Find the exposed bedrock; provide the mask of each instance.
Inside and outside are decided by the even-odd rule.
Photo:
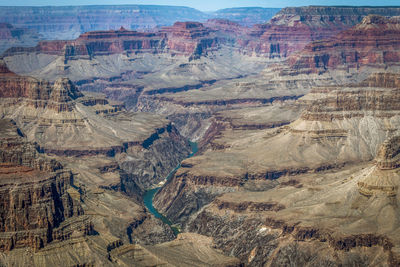
[[[387,140],[381,145],[374,164],[363,164],[331,172],[300,175],[296,177],[286,177],[275,182],[275,185],[260,191],[239,191],[217,197],[187,221],[186,230],[214,237],[215,246],[224,250],[226,254],[234,255],[250,266],[290,264],[301,265],[308,264],[337,266],[358,264],[362,265],[381,264],[385,266],[397,266],[399,262],[399,240],[397,234],[399,229],[398,210],[398,190],[400,181],[398,173],[398,136]]]
[[[4,84],[1,101],[1,111],[4,116],[12,118],[18,123],[26,134],[28,139],[37,143],[40,151],[61,157],[109,157],[118,162],[121,168],[140,188],[145,189],[160,182],[180,161],[189,154],[189,145],[176,130],[174,126],[167,120],[157,115],[127,112],[121,104],[110,101],[100,94],[82,94],[71,81],[63,77],[53,83],[37,80],[33,78],[20,76],[10,72],[5,68],[0,78],[0,82]],[[133,189],[136,193],[135,185],[131,185]],[[130,186],[123,187],[128,190]]]
[[[388,18],[376,15],[369,15],[362,20],[359,24],[340,33],[336,36],[327,40],[314,42],[306,46],[303,51],[290,57],[289,61],[293,68],[311,72],[324,72],[330,69],[357,69],[374,66],[379,68],[398,67],[400,42],[399,38],[400,28],[399,17],[394,17]]]
[[[9,250],[22,247],[30,247],[35,250],[39,249],[53,241],[62,241],[70,238],[72,234],[84,236],[93,232],[92,225],[88,218],[83,216],[83,210],[78,200],[70,197],[69,190],[73,184],[73,176],[70,170],[64,170],[61,164],[55,160],[51,160],[39,154],[33,144],[28,142],[12,121],[1,119],[0,161],[1,190],[0,195],[3,206],[0,216],[0,250]]]
[[[66,40],[72,39],[85,32],[107,30],[111,29],[115,30],[121,27],[129,28],[142,31],[150,31],[158,27],[171,25],[177,21],[199,21],[203,22],[210,18],[227,19],[232,20],[241,25],[250,27],[255,24],[266,22],[280,10],[276,8],[261,8],[257,7],[247,8],[231,8],[219,10],[211,13],[204,13],[198,10],[187,7],[147,5],[95,5],[90,6],[72,6],[64,7],[60,6],[36,7],[24,7],[20,6],[10,7],[3,6],[0,10],[0,21],[10,23],[23,28],[28,28],[42,34],[44,38]]]
[[[285,125],[299,116],[300,106],[281,103],[276,103],[271,106],[251,107],[234,110],[221,111],[215,114],[209,127],[201,142],[200,155],[182,161],[181,167],[175,174],[163,187],[155,197],[154,204],[156,208],[174,222],[184,225],[190,216],[212,201],[215,197],[225,193],[241,190],[248,180],[255,180],[275,177],[276,172],[266,172],[259,166],[253,166],[247,156],[228,152],[230,148],[229,142],[224,142],[224,137],[227,133],[263,130]],[[298,170],[286,170],[287,173],[298,172]],[[255,123],[249,126],[250,122]],[[244,144],[249,140],[245,139]]]
[[[220,111],[214,117],[218,126],[214,124],[215,131],[198,156],[183,161],[181,168],[156,196],[155,205],[159,210],[174,222],[184,225],[206,204],[212,202],[222,208],[226,207],[253,211],[267,209],[279,211],[285,207],[281,202],[255,205],[245,201],[236,204],[216,203],[214,199],[229,192],[242,192],[248,190],[264,190],[277,186],[267,181],[279,178],[301,176],[329,171],[335,172],[345,167],[370,161],[375,157],[381,143],[389,137],[397,133],[399,116],[396,101],[398,90],[398,75],[387,73],[377,73],[360,83],[346,86],[317,87],[304,97],[302,103],[309,103],[300,117],[301,104],[296,112],[295,105],[276,103],[266,107],[254,107],[246,109]],[[293,181],[286,184],[301,189],[301,183]],[[373,185],[366,190],[365,195],[371,195],[368,190],[373,190]],[[388,186],[388,190],[396,191],[398,187]],[[258,126],[249,126],[249,121]]]
[[[5,85],[0,100],[0,116],[15,120],[15,135],[26,141],[21,144],[5,135],[5,141],[1,143],[0,159],[8,162],[0,165],[0,174],[4,183],[4,201],[7,208],[0,217],[0,231],[5,231],[1,242],[2,250],[12,250],[10,254],[0,253],[0,262],[5,265],[30,265],[34,260],[51,265],[112,265],[110,252],[123,246],[128,247],[112,255],[115,261],[135,252],[129,244],[134,243],[151,246],[155,244],[170,241],[175,237],[170,227],[152,216],[143,206],[142,197],[144,190],[161,182],[190,152],[189,144],[168,120],[158,115],[128,112],[121,103],[109,100],[99,93],[81,93],[69,79],[59,78],[54,83],[16,75],[2,66],[0,80]],[[149,265],[158,261],[159,257],[150,255]],[[136,264],[136,260],[128,257],[126,261],[128,265]],[[27,256],[18,256],[22,249]],[[47,159],[42,153],[57,159]],[[6,131],[2,124],[0,130]]]
[[[366,16],[370,14],[375,14],[385,16],[396,16],[400,15],[400,8],[348,7],[337,7],[309,6],[307,7],[294,7],[284,8],[279,12],[267,23],[253,26],[250,31],[247,38],[238,40],[240,47],[246,53],[254,53],[268,56],[272,58],[277,57],[286,57],[297,51],[301,50],[309,43],[313,41],[322,40],[336,35],[340,32],[349,28],[357,24]]]
[[[30,47],[35,46],[39,41],[42,36],[36,31],[31,29],[15,27],[8,23],[0,23],[0,54],[1,54],[8,49],[12,47],[22,47],[20,46]]]
[[[0,14],[1,21],[6,22],[22,27],[28,27],[37,31],[43,34],[44,38],[66,40],[76,38],[79,34],[90,31],[94,31],[114,29],[115,30],[121,27],[144,30],[148,30],[157,27],[170,25],[179,20],[206,20],[209,16],[195,9],[186,7],[137,5],[116,5],[112,6],[106,5],[97,5],[95,6],[80,6],[58,7],[54,6],[44,7],[1,7]]]
[[[132,178],[141,188],[146,189],[164,180],[168,173],[178,165],[190,152],[187,142],[177,131],[173,126],[169,125],[162,133],[156,133],[156,137],[153,137],[153,140],[148,139],[143,144],[144,149],[134,153],[127,153],[127,158],[121,157],[119,163],[122,169],[129,174]]]
[[[177,22],[172,26],[168,27],[164,27],[157,31],[149,33],[127,30],[122,27],[118,30],[98,31],[89,32],[81,34],[76,40],[66,41],[62,40],[46,41],[42,41],[35,47],[26,48],[22,47],[17,47],[9,49],[4,55],[9,56],[17,55],[25,53],[38,53],[42,54],[62,56],[66,65],[69,60],[84,59],[89,60],[96,56],[126,53],[147,53],[156,54],[169,53],[173,55],[182,55],[189,56],[193,59],[207,54],[208,51],[216,50],[220,43],[227,43],[228,40],[219,37],[212,28],[205,27],[202,23],[196,22]]]
[[[363,234],[343,236],[331,235],[329,231],[323,232],[317,228],[288,225],[283,221],[276,221],[263,218],[255,213],[250,214],[236,214],[228,208],[222,208],[220,213],[207,210],[201,212],[192,220],[187,228],[188,231],[194,232],[213,237],[215,246],[230,255],[235,255],[247,266],[259,266],[267,264],[271,266],[294,265],[304,265],[311,266],[318,265],[331,266],[381,264],[395,267],[398,262],[390,251],[392,244],[388,237],[371,234]]]

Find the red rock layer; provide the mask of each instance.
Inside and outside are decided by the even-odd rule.
[[[239,44],[245,53],[253,53],[272,57],[286,57],[294,53],[301,50],[308,44],[313,41],[326,39],[336,35],[340,32],[349,28],[355,25],[361,21],[363,17],[369,14],[380,14],[388,16],[400,15],[400,8],[376,8],[354,7],[327,7],[309,6],[311,7],[289,8],[283,9],[266,24],[256,25],[251,29],[247,38],[239,40]]]
[[[69,238],[74,230],[87,234],[91,232],[91,225],[84,217],[78,218],[83,212],[81,206],[70,197],[67,191],[73,181],[73,176],[71,172],[63,169],[61,164],[54,160],[50,160],[40,155],[34,146],[23,138],[21,132],[11,120],[0,120],[0,199],[2,206],[0,213],[0,250],[10,250],[14,248],[29,246],[37,250],[53,240],[61,240]]]
[[[202,24],[197,22],[176,22],[172,27],[163,27],[160,31],[153,33],[146,33],[126,30],[122,27],[118,30],[88,32],[83,34],[75,40],[71,41],[45,41],[41,42],[34,48],[13,48],[8,50],[4,55],[10,55],[22,52],[37,52],[65,56],[65,61],[76,57],[102,55],[121,53],[127,52],[128,53],[160,53],[169,51],[173,54],[193,55],[200,55],[205,53],[210,49],[216,48],[219,41],[214,33],[212,29],[206,27]]]
[[[215,31],[209,28],[205,27],[202,23],[196,22],[177,22],[171,27],[165,27],[161,30],[167,33],[168,41],[167,41],[169,50],[173,53],[178,53],[186,55],[194,54],[196,57],[205,53],[210,49],[216,48],[219,41],[217,37],[213,34]]]
[[[58,112],[66,111],[70,111],[73,105],[72,100],[82,96],[82,93],[73,85],[71,81],[65,78],[60,78],[53,84],[46,81],[38,80],[34,78],[21,76],[15,74],[8,70],[4,63],[0,63],[0,98],[27,98],[34,107],[47,107]]]
[[[299,70],[304,70],[310,72],[322,72],[327,69],[348,68],[358,68],[369,65],[380,67],[391,65],[397,65],[400,60],[400,20],[397,16],[389,19],[384,17],[375,15],[371,15],[364,18],[360,24],[339,34],[335,37],[327,41],[323,41],[315,42],[309,45],[300,53],[291,57],[289,61],[294,69]]]

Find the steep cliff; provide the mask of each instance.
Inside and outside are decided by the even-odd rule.
[[[207,15],[197,10],[186,7],[163,6],[149,5],[108,5],[104,6],[99,5],[95,6],[74,6],[64,7],[60,6],[44,7],[4,7],[0,8],[0,21],[10,23],[18,27],[22,27],[34,29],[43,35],[44,39],[59,39],[64,40],[77,38],[81,34],[89,31],[108,30],[112,29],[117,30],[122,26],[126,28],[145,30],[151,29],[155,27],[171,25],[178,20],[202,20],[207,18]]]
[[[78,200],[71,197],[68,190],[73,184],[73,176],[70,170],[64,170],[62,165],[53,159],[51,160],[38,153],[35,146],[27,141],[21,132],[11,120],[0,120],[0,126],[1,137],[0,144],[0,164],[1,188],[0,197],[3,204],[0,214],[0,247],[3,251],[27,246],[37,250],[53,241],[62,241],[70,238],[72,234],[77,235],[79,231],[82,236],[93,233],[92,224],[83,214],[83,210]]]
[[[357,69],[365,67],[385,68],[398,65],[400,39],[400,21],[398,17],[393,17],[389,19],[382,16],[371,15],[366,17],[356,26],[349,29],[326,41],[315,42],[307,45],[301,53],[294,55],[289,60],[294,69],[302,69],[306,71],[319,72],[323,72],[329,69]]]
[[[237,23],[243,26],[250,27],[255,24],[259,24],[264,23],[270,20],[276,13],[281,10],[278,8],[272,8],[250,7],[240,7],[238,8],[229,8],[218,10],[212,14],[216,19],[220,18],[232,21]]]
[[[17,28],[10,24],[6,23],[0,23],[0,54],[1,54],[8,49],[12,47],[31,47],[36,45],[39,41],[42,36],[34,30],[25,28]]]
[[[361,22],[364,17],[370,14],[376,14],[384,16],[396,16],[400,15],[400,8],[358,7],[336,7],[308,6],[310,7],[284,8],[267,23],[254,26],[251,30],[248,38],[240,41],[241,46],[245,53],[253,53],[273,57],[286,57],[296,52],[302,50],[309,42],[330,38],[347,29]]]

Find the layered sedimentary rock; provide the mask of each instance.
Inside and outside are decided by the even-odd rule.
[[[364,18],[361,23],[349,29],[326,41],[321,41],[312,43],[306,46],[302,52],[290,58],[290,61],[294,69],[302,69],[306,71],[322,72],[328,69],[358,69],[366,67],[377,67],[381,68],[398,66],[399,57],[400,33],[400,22],[399,17],[386,18],[382,16],[371,15]]]
[[[27,247],[37,250],[51,242],[67,240],[73,235],[79,235],[83,236],[93,233],[92,224],[83,214],[83,210],[78,200],[70,196],[69,190],[73,184],[73,175],[70,170],[65,170],[61,164],[53,159],[49,159],[38,153],[35,145],[27,141],[13,121],[2,119],[0,123],[1,127],[0,154],[0,168],[1,188],[0,197],[2,202],[0,232],[0,249],[5,252],[16,248]]]
[[[0,21],[10,23],[20,27],[32,29],[42,34],[45,39],[58,39],[62,40],[73,39],[85,32],[103,30],[118,29],[122,26],[126,28],[141,30],[150,30],[156,27],[172,25],[175,21],[205,21],[211,18],[219,18],[233,20],[245,26],[250,26],[268,21],[280,9],[268,8],[241,8],[225,9],[210,13],[204,13],[192,8],[186,7],[146,5],[124,5],[104,6],[98,5],[96,6],[44,7],[4,7],[0,8]]]
[[[28,206],[32,201],[36,203],[36,196],[43,193],[35,186],[32,195],[24,190],[26,198],[11,198],[11,215],[14,214],[13,204],[18,207],[16,216],[30,219],[28,223],[20,222],[29,227],[45,224],[47,220],[59,226],[50,234],[51,230],[45,231],[26,232],[10,236],[8,232],[4,243],[5,249],[15,248],[9,253],[0,253],[0,262],[4,265],[94,265],[116,265],[165,264],[176,265],[181,252],[177,251],[175,243],[165,243],[160,251],[156,244],[172,240],[175,236],[169,226],[151,216],[141,203],[143,190],[162,182],[167,175],[189,152],[188,144],[169,121],[157,115],[127,112],[122,104],[107,100],[104,95],[92,93],[81,93],[70,80],[61,78],[53,83],[16,75],[2,65],[1,72],[1,81],[5,88],[1,100],[1,113],[3,117],[13,118],[25,133],[27,139],[37,143],[36,148],[39,152],[49,154],[72,170],[75,178],[74,187],[68,188],[68,195],[63,195],[69,176],[51,176],[53,183],[45,182],[42,203],[52,209],[50,197],[54,197],[57,205],[52,213],[39,211],[33,216]],[[196,264],[203,264],[206,260],[202,251],[213,257],[213,262],[223,265],[238,265],[238,260],[231,257],[226,257],[211,247],[210,239],[202,237],[206,241],[194,245],[191,238],[184,238],[178,242],[190,256],[185,260],[187,267]],[[2,173],[8,178],[15,178],[16,174],[24,178],[31,177],[40,183],[44,173],[23,167],[16,171],[14,167],[7,164],[2,167]],[[80,203],[78,212],[84,212],[86,217],[70,218],[74,213],[71,197]],[[12,151],[3,157],[18,161],[16,148],[12,147]],[[96,235],[90,236],[85,235],[93,230]],[[12,229],[5,218],[6,227]],[[15,218],[9,214],[4,217]],[[22,159],[30,164],[28,159]]]
[[[218,46],[221,41],[211,28],[206,28],[202,23],[194,22],[177,22],[171,27],[166,27],[162,30],[167,33],[168,37],[168,47],[171,53],[180,53],[186,55],[192,55],[192,58],[197,58],[203,55],[206,55],[209,50],[216,50]]]
[[[96,56],[127,53],[147,53],[156,54],[163,53],[178,54],[197,57],[206,54],[208,50],[212,49],[216,50],[220,40],[211,28],[205,27],[202,23],[196,22],[176,22],[172,27],[164,27],[159,31],[152,33],[139,32],[128,30],[122,27],[118,30],[100,31],[88,32],[81,35],[74,41],[42,41],[34,48],[12,48],[4,55],[8,56],[26,52],[33,52],[61,56],[65,57],[65,64],[69,59],[90,58]]]
[[[398,166],[393,163],[398,161],[398,135],[385,141],[380,147],[374,164],[364,164],[344,168],[338,171],[283,177],[263,188],[246,187],[241,191],[222,195],[204,208],[189,221],[187,230],[214,236],[216,246],[228,253],[232,253],[251,266],[266,264],[277,266],[284,264],[329,264],[335,266],[354,264],[368,265],[373,263],[396,267],[399,263],[399,242],[397,234],[399,230],[398,213],[398,189],[399,183]]]
[[[53,83],[16,75],[12,73],[3,66],[3,72],[0,78],[0,82],[3,84],[1,113],[5,116],[13,118],[23,129],[29,140],[37,142],[41,151],[60,156],[90,156],[100,155],[112,157],[118,154],[120,162],[129,161],[129,154],[133,154],[142,159],[151,158],[147,151],[158,159],[166,160],[168,165],[165,171],[155,159],[154,170],[162,171],[163,175],[159,176],[152,170],[153,178],[158,177],[155,181],[145,179],[139,183],[145,187],[159,182],[167,172],[179,163],[179,158],[183,158],[188,151],[187,145],[168,121],[156,115],[132,113],[125,111],[121,103],[110,102],[101,95],[83,95],[69,79],[61,78]],[[176,153],[180,155],[177,159],[171,158],[169,163],[167,152]],[[163,146],[170,146],[163,152],[158,150],[163,150]],[[140,152],[143,147],[146,153]],[[124,163],[124,167],[131,164]]]
[[[20,27],[27,27],[33,29],[43,34],[44,38],[49,39],[60,39],[64,40],[77,38],[81,34],[89,31],[118,29],[122,26],[126,28],[146,30],[151,29],[155,27],[171,25],[178,20],[202,20],[207,18],[207,15],[197,10],[185,7],[137,5],[103,6],[96,6],[42,7],[2,7],[0,10],[0,21],[7,22]]]
[[[258,132],[268,129],[272,131],[277,127],[288,124],[298,116],[300,107],[295,105],[291,107],[284,104],[276,103],[270,106],[245,108],[219,112],[215,115],[216,119],[205,134],[202,143],[201,154],[183,161],[180,168],[171,180],[169,180],[156,196],[154,202],[155,206],[164,214],[174,222],[185,223],[190,215],[194,213],[210,202],[217,196],[227,192],[240,191],[248,179],[265,176],[259,163],[254,162],[252,157],[257,155],[234,149],[240,146],[247,147],[255,142],[249,140],[254,139]],[[260,154],[260,142],[257,150],[260,157],[266,156]],[[234,139],[237,134],[241,140]]]
[[[400,8],[346,7],[334,7],[308,6],[310,7],[286,8],[283,9],[271,19],[272,20],[265,24],[256,25],[252,28],[248,38],[240,41],[240,45],[244,52],[265,55],[272,57],[286,57],[297,51],[301,50],[310,42],[329,38],[337,35],[338,33],[351,27],[362,21],[363,17],[372,14],[376,14],[384,16],[396,16],[400,15]]]
[[[241,7],[237,8],[229,8],[218,10],[212,14],[216,19],[220,18],[232,21],[237,23],[243,26],[251,27],[255,24],[259,24],[264,23],[270,20],[280,9],[278,8],[272,8],[250,7]]]
[[[10,24],[6,23],[0,23],[0,54],[12,47],[17,47],[26,46],[24,47],[34,46],[37,44],[41,37],[36,31],[30,29],[24,28],[17,28]]]
[[[378,151],[377,156],[375,160],[376,164],[375,168],[371,170],[369,174],[358,182],[359,192],[364,195],[369,197],[374,196],[381,194],[386,195],[390,197],[396,197],[398,190],[400,179],[398,174],[399,162],[399,136],[395,136],[387,140],[383,143]]]
[[[299,255],[288,260],[293,263],[312,262],[319,264],[334,262],[334,253],[340,253],[341,262],[335,264],[349,264],[353,262],[372,262],[375,257],[388,264],[396,264],[399,240],[395,237],[398,230],[396,205],[397,201],[397,138],[391,139],[378,150],[381,143],[389,137],[398,134],[399,114],[396,102],[398,91],[398,74],[377,73],[360,83],[346,86],[317,87],[302,99],[308,106],[300,117],[288,125],[278,120],[276,114],[285,118],[295,118],[295,112],[283,107],[274,111],[270,107],[266,113],[272,116],[264,126],[251,127],[229,112],[225,112],[224,123],[219,123],[219,129],[207,143],[200,155],[184,161],[182,167],[157,195],[155,201],[156,207],[175,222],[180,223],[188,230],[215,237],[215,245],[227,253],[235,255],[252,266],[258,266],[263,264],[285,262],[285,256],[293,252]],[[319,247],[321,256],[310,258],[310,251]],[[372,168],[369,163],[377,154],[377,166]],[[310,240],[307,246],[296,241]],[[339,208],[346,216],[336,215]],[[369,221],[370,214],[377,221]],[[241,112],[241,116],[246,116],[247,112]],[[379,220],[385,216],[386,220]]]

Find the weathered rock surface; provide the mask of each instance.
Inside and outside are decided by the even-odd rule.
[[[31,47],[36,45],[39,41],[41,37],[35,30],[24,28],[17,28],[10,24],[6,23],[0,23],[0,54],[1,54],[8,49],[12,47]]]
[[[114,103],[97,94],[83,94],[67,79],[60,79],[53,83],[15,75],[2,66],[1,82],[7,85],[0,100],[2,117],[13,118],[26,136],[26,141],[20,146],[6,135],[6,142],[2,143],[1,158],[12,163],[2,164],[0,174],[5,184],[4,201],[10,209],[4,209],[1,229],[5,231],[1,244],[4,250],[14,249],[8,253],[0,253],[0,262],[4,265],[116,265],[122,262],[127,265],[140,264],[140,257],[135,257],[137,250],[132,243],[150,246],[173,239],[174,235],[171,229],[150,215],[141,202],[143,190],[161,181],[189,152],[188,144],[167,120],[155,115],[127,112],[120,103]],[[214,251],[209,245],[199,248],[200,252],[196,252],[198,245],[187,247],[195,255],[192,262],[202,262],[202,250]],[[162,261],[162,252],[151,253],[144,249],[147,263],[153,264]],[[216,261],[231,262],[235,260],[215,252]],[[58,160],[45,161],[39,153],[50,154]],[[65,171],[58,162],[62,162],[70,171]],[[58,107],[65,105],[69,108],[52,108],[56,103]],[[28,141],[36,142],[28,147]],[[73,175],[74,187],[70,186]],[[85,236],[90,233],[97,233],[93,236]],[[8,127],[1,127],[5,132]],[[171,248],[171,255],[176,252]],[[42,105],[31,105],[37,102]]]
[[[266,109],[265,126],[253,127],[245,123],[255,119],[240,119],[249,115],[240,108],[238,118],[230,111],[220,114],[218,126],[200,155],[183,161],[182,167],[156,196],[155,206],[174,222],[179,223],[188,231],[212,236],[217,247],[253,266],[282,263],[303,264],[364,264],[374,262],[383,262],[387,265],[397,265],[399,239],[396,234],[399,228],[396,211],[398,186],[396,138],[386,142],[378,152],[379,145],[390,136],[396,136],[398,132],[399,115],[396,106],[396,96],[399,90],[397,74],[377,73],[357,85],[316,87],[301,101],[308,104],[301,117],[285,126],[285,118],[296,118],[293,108],[278,107]],[[371,166],[369,162],[377,155],[377,167]],[[310,256],[315,249],[319,251],[318,256]],[[340,255],[340,262],[333,255]]]
[[[69,190],[73,184],[73,175],[70,170],[65,170],[61,164],[53,159],[48,159],[37,152],[35,145],[27,141],[13,121],[2,119],[0,123],[0,172],[1,184],[0,197],[3,204],[0,214],[0,249],[5,252],[16,248],[27,247],[37,250],[52,242],[70,239],[72,235],[84,235],[93,234],[93,226],[86,216],[83,216],[83,210],[78,200],[71,198]]]
[[[286,57],[297,51],[301,50],[309,43],[313,41],[321,40],[336,36],[338,33],[351,27],[362,21],[364,17],[370,14],[375,14],[385,16],[396,16],[400,15],[400,8],[358,7],[339,7],[307,6],[309,7],[285,8],[279,12],[267,23],[254,26],[251,30],[248,38],[241,41],[241,46],[244,52],[265,55],[272,58],[277,57]],[[339,54],[340,49],[336,49]],[[335,40],[341,40],[340,38]]]
[[[125,101],[128,108],[133,108],[138,111],[153,112],[167,116],[173,120],[181,133],[186,137],[199,141],[212,124],[212,115],[215,111],[252,105],[258,106],[277,100],[294,99],[308,92],[312,86],[317,85],[356,82],[365,78],[371,71],[360,73],[344,71],[319,75],[319,71],[310,75],[309,67],[301,65],[287,68],[282,60],[290,54],[300,50],[309,42],[329,37],[360,22],[368,13],[374,12],[389,16],[398,14],[398,8],[379,9],[381,8],[314,7],[294,8],[284,9],[277,15],[269,23],[249,29],[225,20],[211,20],[203,24],[196,22],[184,22],[149,33],[141,33],[124,29],[109,31],[90,32],[73,41],[47,41],[41,43],[31,51],[24,49],[9,50],[4,60],[15,73],[31,75],[35,77],[55,80],[59,77],[68,77],[77,83],[82,90],[101,92],[114,99]],[[271,66],[271,62],[281,62],[279,66]],[[262,69],[266,70],[262,73],[257,75]],[[262,55],[257,58],[251,55]]]
[[[81,34],[89,31],[118,29],[122,26],[126,28],[145,30],[151,29],[155,27],[171,25],[176,21],[181,20],[194,20],[198,21],[207,19],[207,15],[195,9],[186,7],[139,5],[123,5],[105,6],[98,5],[96,6],[79,6],[61,7],[54,6],[50,7],[2,7],[0,10],[0,21],[7,22],[19,27],[30,28],[34,29],[43,35],[47,39],[59,39],[64,40],[77,38]]]
[[[10,23],[18,27],[29,28],[41,33],[45,39],[56,39],[65,40],[77,38],[81,34],[85,32],[92,31],[116,30],[121,27],[138,30],[146,30],[151,31],[153,28],[171,25],[177,21],[198,21],[203,22],[208,19],[217,18],[232,20],[246,26],[250,26],[268,21],[280,9],[270,8],[242,8],[224,9],[209,13],[204,13],[198,10],[186,7],[147,5],[95,5],[97,6],[43,7],[0,7],[0,21]]]
[[[150,33],[140,32],[128,30],[122,27],[118,30],[98,31],[88,32],[80,35],[76,40],[70,41],[43,41],[33,48],[24,48],[18,47],[8,50],[5,54],[5,56],[17,55],[21,53],[32,52],[54,55],[63,56],[65,65],[70,59],[90,59],[96,56],[126,53],[149,53],[153,54],[166,53],[197,57],[207,54],[207,50],[216,50],[219,44],[227,41],[216,36],[218,36],[212,28],[205,27],[202,23],[196,22],[177,22],[172,26],[168,27],[164,27],[157,31]]]
[[[278,8],[272,8],[250,7],[241,7],[237,8],[229,8],[218,10],[212,14],[216,19],[220,19],[220,18],[232,21],[237,23],[243,26],[251,27],[255,24],[259,24],[264,23],[270,20],[280,9]]]
[[[302,69],[306,71],[319,72],[323,72],[329,69],[361,69],[372,66],[381,68],[398,66],[400,38],[400,21],[399,17],[386,18],[382,16],[373,15],[369,15],[362,20],[359,24],[349,29],[326,41],[320,41],[308,44],[302,52],[290,58],[290,61],[294,69]]]

